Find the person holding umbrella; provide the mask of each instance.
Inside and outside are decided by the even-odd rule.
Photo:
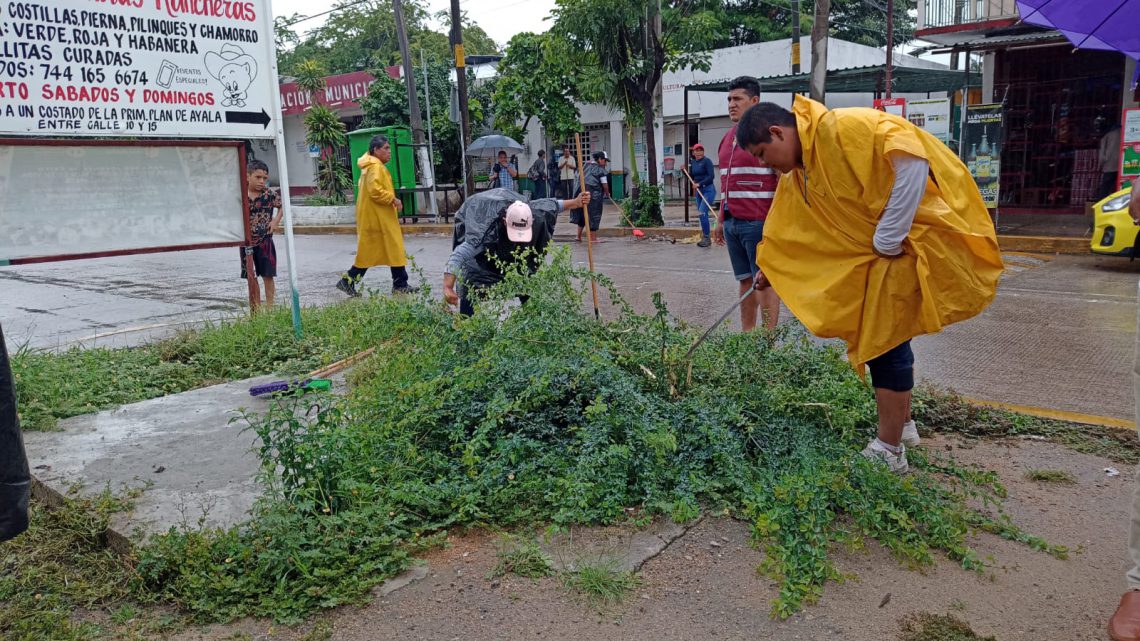
[[[570,222],[578,226],[576,241],[581,242],[587,219],[587,214],[591,232],[597,232],[601,223],[603,204],[603,197],[610,198],[610,188],[608,182],[608,156],[603,150],[593,153],[593,162],[587,163],[584,169],[586,191],[590,193],[591,199],[587,208],[579,208],[571,211]],[[599,243],[604,242],[595,236],[594,242]]]
[[[494,187],[506,189],[514,191],[518,174],[517,167],[515,164],[509,162],[506,151],[499,151],[497,161],[491,168],[490,173],[493,177],[492,184]]]

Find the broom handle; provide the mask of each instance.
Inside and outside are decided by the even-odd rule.
[[[588,207],[583,207],[583,216],[587,239],[588,261],[589,269],[592,275],[594,274],[594,263],[592,250],[593,240],[593,236],[590,227],[589,212]],[[583,158],[580,137],[576,132],[575,136],[577,157],[580,180],[580,189],[581,193],[586,193]],[[591,278],[591,283],[595,318],[600,320],[599,302],[598,295],[597,284],[595,279]]]
[[[346,368],[356,362],[374,353],[375,348],[370,348],[359,353],[328,365],[313,371],[306,375],[306,378],[321,378],[328,376]]]
[[[713,210],[712,206],[698,187],[695,191],[698,195],[705,204],[711,214]],[[682,170],[691,183],[695,183],[688,171],[682,166]],[[713,225],[715,226],[717,220],[713,219]]]

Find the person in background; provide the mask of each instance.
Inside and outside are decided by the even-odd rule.
[[[1108,622],[1108,632],[1112,641],[1140,641],[1140,465],[1136,472],[1132,498],[1131,519],[1129,531],[1129,549],[1132,565],[1126,576],[1127,591],[1123,594],[1117,609]],[[1134,365],[1132,377],[1133,389],[1136,400],[1136,423],[1140,430],[1140,331],[1138,331],[1134,350]],[[1135,180],[1132,185],[1129,212],[1135,224],[1140,225],[1140,180]]]
[[[597,232],[600,227],[604,202],[602,198],[610,198],[610,189],[608,181],[608,157],[604,151],[600,151],[593,154],[593,161],[586,164],[584,170],[586,190],[590,193],[591,199],[588,207],[571,210],[570,222],[578,226],[576,241],[581,242],[584,229],[588,219],[592,235]],[[598,243],[605,242],[593,235],[593,242]]]
[[[758,271],[756,260],[757,247],[763,238],[764,226],[773,202],[777,184],[777,177],[772,169],[736,145],[736,124],[746,110],[759,102],[760,86],[755,78],[743,76],[730,81],[728,98],[728,114],[734,125],[725,135],[720,144],[718,152],[721,181],[721,203],[717,227],[713,232],[713,239],[719,245],[726,245],[734,275],[738,283],[738,296],[743,297],[752,287],[752,282]],[[780,299],[772,289],[753,291],[740,307],[741,326],[744,333],[753,330],[761,313],[765,329],[773,329],[777,326],[780,309]]]
[[[1105,198],[1116,192],[1117,178],[1119,169],[1121,140],[1121,132],[1120,123],[1112,121],[1107,124],[1105,132],[1099,143],[1098,154],[1098,162],[1102,177],[1097,196],[1098,200]]]
[[[570,194],[576,193],[578,177],[577,172],[577,161],[571,153],[569,145],[563,145],[561,156],[558,162],[559,174],[559,178],[562,189],[562,197],[569,198]]]
[[[474,307],[469,294],[471,289],[493,286],[503,280],[505,267],[517,260],[525,260],[528,271],[533,274],[543,261],[542,253],[552,239],[558,214],[566,208],[589,206],[590,192],[579,195],[575,200],[535,199],[528,204],[523,202],[521,194],[503,189],[494,189],[468,197],[457,213],[453,233],[453,251],[447,262],[443,278],[444,298],[449,305],[458,306],[461,316],[474,315]],[[519,250],[534,249],[520,258]]]
[[[357,287],[370,267],[383,265],[390,266],[393,293],[411,293],[417,290],[409,286],[409,276],[406,268],[407,260],[398,214],[403,210],[403,203],[396,194],[391,176],[385,165],[391,158],[391,147],[386,136],[374,136],[370,142],[369,151],[357,161],[361,170],[356,207],[356,220],[358,240],[357,253],[351,269],[335,284],[338,289],[352,297],[360,296]]]
[[[791,112],[773,103],[759,103],[742,114],[736,133],[740,147],[783,174],[757,257],[756,288],[776,288],[794,315],[818,337],[844,339],[848,348],[848,362],[861,374],[869,366],[878,414],[878,431],[861,455],[901,475],[909,470],[905,447],[917,445],[920,439],[910,413],[915,363],[910,340],[979,314],[994,300],[1003,265],[992,219],[968,168],[943,142],[903,118],[868,108],[828,109],[822,104],[797,95]]]
[[[0,541],[10,540],[25,531],[29,525],[30,471],[23,443],[18,414],[15,384],[3,332],[0,327]]]
[[[256,277],[262,278],[266,307],[272,307],[275,299],[275,284],[277,257],[273,235],[274,230],[279,227],[283,214],[282,204],[279,193],[268,188],[269,173],[267,164],[259,160],[252,160],[247,165],[247,197],[249,204],[249,219],[252,245],[248,248],[252,254]],[[240,250],[241,266],[241,279],[247,279],[246,247]]]
[[[528,178],[534,183],[534,189],[533,198],[540,199],[547,197],[547,185],[549,176],[547,166],[545,150],[539,150],[536,159],[528,172]]]
[[[568,194],[561,193],[560,186],[558,162],[557,158],[558,154],[557,150],[552,149],[548,162],[547,171],[549,197],[554,198],[568,198]]]
[[[692,157],[689,170],[693,188],[698,193],[695,197],[701,226],[702,238],[698,243],[699,247],[706,248],[710,246],[710,212],[709,205],[716,200],[715,173],[715,168],[711,160],[705,154],[705,150],[702,144],[698,143],[692,147]]]
[[[491,167],[490,172],[492,179],[492,184],[496,187],[516,191],[516,181],[518,174],[517,164],[509,162],[505,151],[498,152],[498,161]]]

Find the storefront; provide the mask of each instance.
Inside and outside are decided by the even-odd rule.
[[[1043,47],[999,50],[986,59],[992,63],[992,101],[1003,105],[1003,135],[1000,141],[988,141],[992,155],[1000,158],[1000,209],[1002,213],[1084,213],[1086,203],[1100,200],[1102,175],[1097,153],[1103,138],[1112,137],[1120,125],[1123,109],[1135,99],[1128,90],[1124,56],[1117,53],[1087,50],[1074,51],[1068,42]]]

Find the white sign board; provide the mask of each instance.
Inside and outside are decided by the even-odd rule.
[[[81,135],[118,136],[258,138],[274,138],[272,95],[277,89],[271,61],[273,40],[270,0],[0,0],[0,134],[25,134],[60,137]]]
[[[238,147],[178,146],[0,146],[0,263],[35,257],[120,252],[143,249],[243,243],[245,238]],[[238,252],[234,250],[234,265],[238,265]]]
[[[933,100],[912,100],[908,102],[908,111],[907,116],[908,120],[944,142],[950,139],[950,121],[951,107],[949,99],[935,99]]]

